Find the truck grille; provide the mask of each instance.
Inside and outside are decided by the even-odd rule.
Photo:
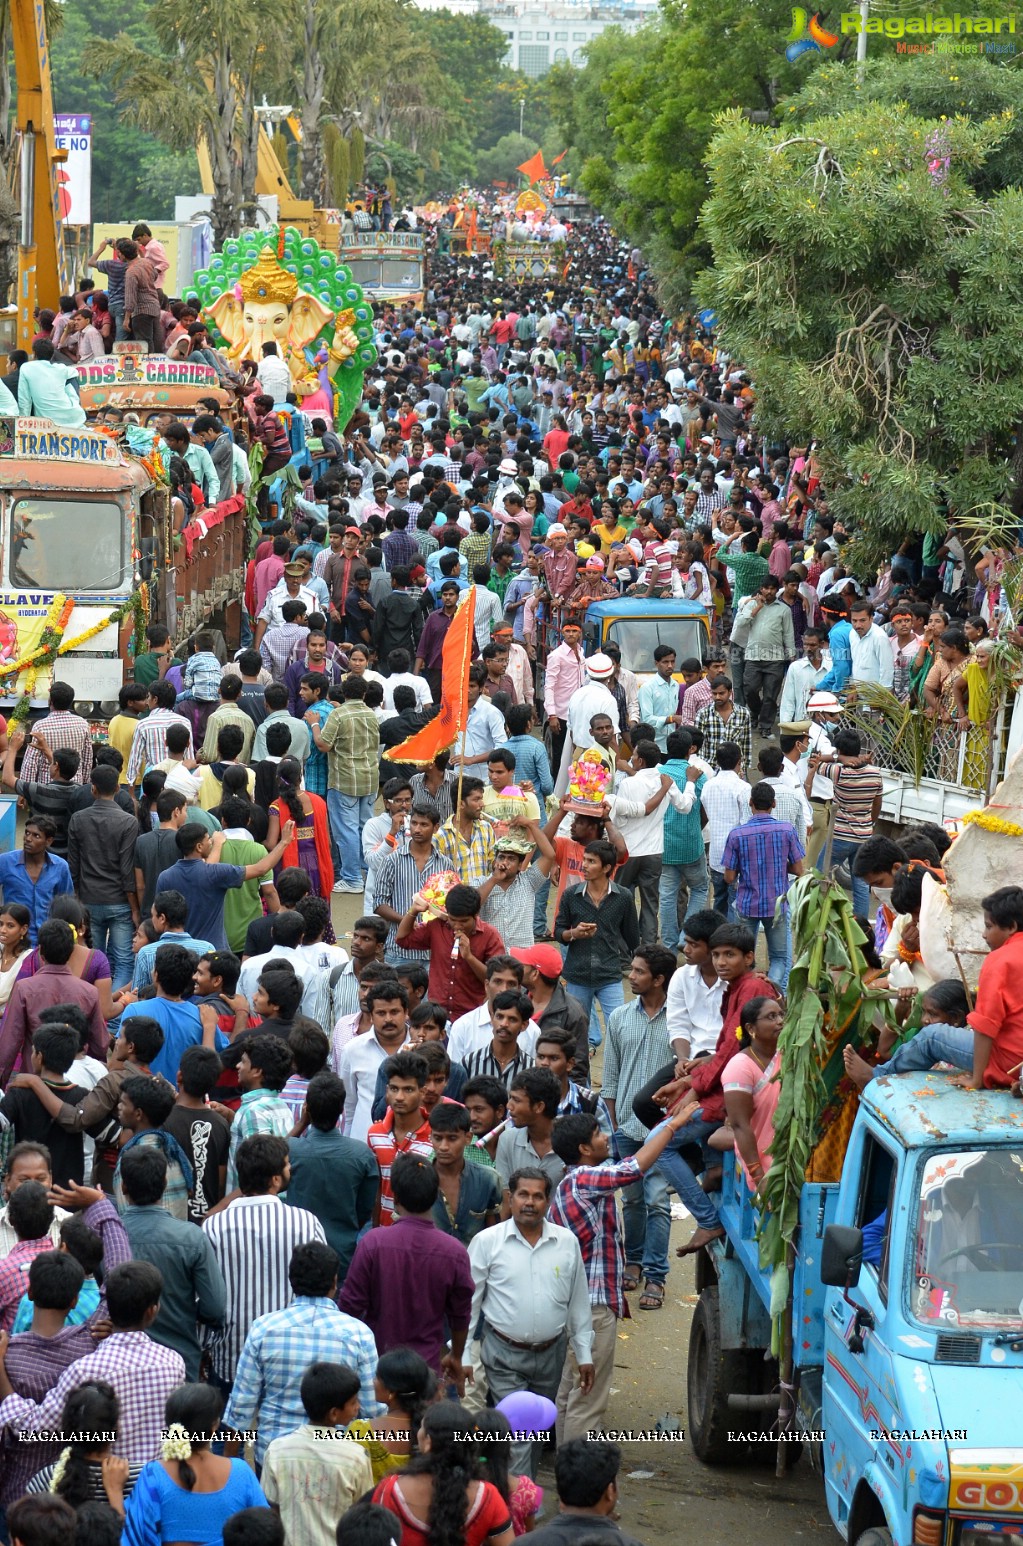
[[[943,1334],[938,1336],[936,1348],[936,1362],[960,1364],[979,1364],[981,1349],[981,1339],[966,1335]]]

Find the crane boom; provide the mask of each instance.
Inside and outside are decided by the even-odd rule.
[[[57,311],[61,294],[70,292],[71,278],[63,233],[58,170],[67,153],[56,148],[49,54],[43,0],[11,0],[10,8],[17,88],[16,122],[21,138],[21,222],[18,275],[18,345],[27,349],[36,330],[34,312],[39,305]]]

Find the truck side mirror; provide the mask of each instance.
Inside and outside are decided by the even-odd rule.
[[[862,1263],[863,1241],[863,1232],[859,1227],[831,1224],[825,1228],[822,1245],[820,1274],[823,1285],[846,1289],[855,1285],[858,1281]]]

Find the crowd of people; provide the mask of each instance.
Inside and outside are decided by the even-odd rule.
[[[1023,894],[1005,889],[985,901],[993,957],[973,1014],[922,968],[917,927],[923,874],[939,872],[947,838],[940,827],[880,838],[876,743],[848,719],[861,683],[886,687],[967,733],[991,718],[983,616],[952,624],[965,599],[954,547],[905,548],[879,576],[851,575],[810,451],[768,446],[754,430],[755,383],[693,323],[664,319],[637,255],[599,223],[572,232],[566,281],[495,300],[485,257],[437,258],[424,312],[379,313],[379,360],[350,426],[313,418],[294,508],[270,513],[248,568],[243,646],[232,655],[214,629],[178,641],[154,623],[101,744],[59,681],[43,718],[4,737],[0,778],[25,809],[21,847],[0,857],[0,1157],[0,1497],[4,1538],[22,1546],[207,1546],[469,1546],[629,1540],[614,1523],[621,1452],[605,1437],[620,1320],[664,1306],[673,1190],[694,1222],[685,1257],[723,1235],[712,1196],[729,1150],[756,1194],[769,1167],[791,939],[784,896],[806,865],[844,867],[880,971],[909,965],[927,1032],[881,1057],[880,1072],[953,1061],[979,1085],[1010,1085],[1023,1038],[1005,1009],[1023,921]],[[688,602],[707,625],[704,650],[678,657],[670,628],[639,675],[615,643],[585,638],[590,603],[623,595]],[[238,433],[214,412],[161,430],[199,503],[240,486]],[[465,729],[425,766],[400,752],[462,685],[444,672],[444,641],[471,589],[473,621]],[[123,243],[104,271],[114,328],[139,324],[137,291],[115,306]],[[582,764],[600,768],[597,800],[572,796]],[[536,1484],[549,1431],[557,1502]],[[254,399],[268,437],[280,423],[271,391]],[[867,1084],[875,1067],[850,1055],[849,1078]],[[144,263],[159,245],[136,227]]]

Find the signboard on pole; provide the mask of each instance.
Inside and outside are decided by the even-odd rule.
[[[91,114],[54,114],[55,147],[67,150],[67,159],[58,165],[57,177],[60,183],[60,201],[63,224],[83,227],[91,223]]]

